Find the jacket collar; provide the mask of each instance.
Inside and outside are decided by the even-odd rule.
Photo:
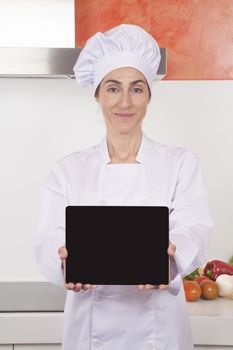
[[[148,137],[142,131],[142,137],[141,142],[136,159],[139,163],[143,163],[145,159],[146,152],[149,142],[150,142]],[[102,163],[106,164],[110,162],[111,161],[108,150],[107,141],[107,135],[105,135],[102,140],[100,144],[101,158]]]

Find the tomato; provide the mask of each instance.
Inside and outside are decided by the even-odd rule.
[[[201,295],[201,289],[198,283],[194,281],[186,281],[183,285],[184,290],[185,294],[186,301],[195,301],[199,299]]]
[[[212,300],[217,298],[219,294],[219,288],[216,282],[215,282],[211,280],[205,280],[200,283],[201,290],[202,292],[201,297],[205,299]]]
[[[202,281],[206,280],[210,280],[210,278],[206,276],[197,276],[199,277],[195,277],[194,280],[196,282],[200,285]]]

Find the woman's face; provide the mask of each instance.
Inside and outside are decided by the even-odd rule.
[[[100,103],[105,120],[107,130],[116,133],[126,134],[135,131],[141,127],[141,124],[146,112],[150,97],[149,89],[144,75],[136,69],[129,67],[122,67],[114,70],[107,74],[101,82],[98,95],[95,99]]]

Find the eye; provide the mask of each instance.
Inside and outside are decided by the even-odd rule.
[[[138,87],[136,87],[131,90],[135,93],[142,93],[143,91],[143,89]]]
[[[107,87],[107,92],[111,92],[114,93],[119,92],[119,88],[115,87],[109,87],[108,89]]]

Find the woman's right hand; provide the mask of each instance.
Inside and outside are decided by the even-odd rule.
[[[69,282],[71,283],[65,283],[65,288],[69,290],[72,290],[78,292],[82,289],[84,289],[86,290],[90,288],[96,288],[96,285],[86,284],[83,285],[82,283],[73,283]],[[67,250],[65,246],[63,246],[58,249],[58,253],[62,263],[62,268],[64,272],[65,270],[66,259],[68,255],[68,254]]]

